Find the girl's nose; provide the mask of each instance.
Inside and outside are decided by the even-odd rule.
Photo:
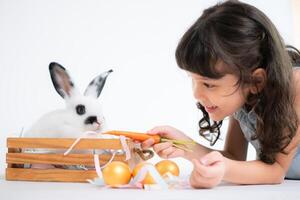
[[[198,85],[194,84],[193,87],[193,95],[195,99],[201,102],[202,101],[205,99],[206,99],[205,93],[203,89],[204,88],[202,88]]]
[[[204,104],[202,103],[207,101],[205,96],[201,94],[197,93],[194,93],[194,98],[198,101],[196,102],[201,102],[199,103]]]

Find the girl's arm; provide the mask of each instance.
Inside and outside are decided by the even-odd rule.
[[[230,116],[229,120],[227,133],[225,142],[224,149],[221,153],[226,157],[234,160],[245,161],[247,157],[248,146],[248,142],[245,138],[243,133],[240,127],[239,123],[234,117]]]
[[[223,180],[234,183],[241,184],[277,184],[281,183],[284,179],[286,173],[294,157],[297,150],[297,145],[293,145],[296,139],[291,143],[285,150],[289,153],[286,154],[280,153],[277,154],[275,163],[270,165],[263,162],[259,160],[249,161],[236,161],[226,158],[224,159],[225,165],[225,172]]]
[[[226,158],[220,153],[216,151],[210,153],[206,155],[199,160],[193,159],[194,168],[190,177],[190,183],[192,187],[199,188],[211,188],[219,184],[223,180],[233,183],[240,184],[278,184],[282,182],[284,178],[290,164],[293,158],[297,148],[295,146],[287,155],[279,154],[277,155],[275,164],[269,165],[259,160],[253,161],[239,161],[233,160]]]
[[[240,127],[239,122],[232,117],[230,117],[229,120],[228,127],[228,131],[226,137],[226,142],[223,151],[220,151],[224,156],[233,160],[237,160],[241,161],[246,160],[247,155],[248,143],[244,137],[244,136]],[[193,152],[185,152],[184,158],[185,158],[191,161],[194,159],[198,159],[210,152],[214,150],[199,144],[198,144],[194,146]]]
[[[238,121],[231,117],[230,119],[226,141],[223,154],[226,158],[224,159],[225,165],[225,169],[224,180],[234,183],[243,184],[254,184],[281,183],[284,178],[287,171],[294,157],[297,150],[297,145],[299,142],[300,133],[299,132],[299,127],[296,135],[288,146],[284,150],[288,154],[279,153],[277,154],[275,163],[270,165],[263,162],[259,160],[250,161],[246,161],[247,149],[247,141],[245,140],[242,132]],[[232,155],[229,157],[226,155]]]
[[[245,161],[247,149],[247,142],[243,140],[243,136],[237,121],[233,118],[231,118],[229,124],[229,132],[227,136],[227,140],[225,145],[224,152],[221,152],[223,156],[218,152],[212,152],[197,159],[193,159],[194,168],[190,180],[192,186],[199,188],[206,187],[208,188],[213,187],[223,180],[234,183],[241,184],[276,184],[282,182],[296,152],[300,139],[300,130],[299,128],[296,135],[284,151],[288,154],[279,153],[277,154],[275,164],[270,165],[258,160],[252,161]]]
[[[214,150],[206,147],[200,144],[197,144],[192,147],[192,152],[184,151],[182,149],[178,149],[173,146],[172,143],[168,142],[159,143],[154,145],[154,140],[150,139],[143,142],[142,145],[143,148],[148,148],[152,146],[155,151],[160,157],[165,158],[183,157],[191,161],[194,159],[199,159]],[[248,144],[243,135],[238,122],[232,117],[231,117],[229,121],[229,127],[225,147],[224,151],[221,152],[223,155],[234,160],[245,160],[247,155],[247,148]],[[160,134],[160,136],[172,139],[189,140],[193,140],[187,136],[182,132],[172,127],[168,126],[158,126],[148,131],[148,134]]]

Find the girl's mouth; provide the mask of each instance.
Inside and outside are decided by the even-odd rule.
[[[218,107],[216,106],[205,106],[205,110],[209,113],[213,113]]]

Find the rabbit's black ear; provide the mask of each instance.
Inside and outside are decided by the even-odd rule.
[[[102,90],[105,84],[107,76],[112,72],[114,71],[112,69],[101,74],[92,80],[86,89],[84,93],[85,96],[91,96],[95,98],[98,98],[101,93]]]
[[[74,89],[74,84],[71,79],[65,68],[59,64],[54,62],[51,62],[49,65],[49,69],[52,81],[55,88],[58,93],[61,97],[66,98],[66,96],[71,97],[72,93],[72,92]]]

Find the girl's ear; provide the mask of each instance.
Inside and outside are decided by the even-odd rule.
[[[52,62],[49,66],[49,70],[53,84],[55,88],[59,95],[63,98],[70,98],[75,92],[74,84],[65,68],[59,64],[58,63]]]
[[[267,77],[265,69],[261,68],[257,68],[256,70],[252,72],[252,79],[254,83],[253,84],[250,89],[250,91],[252,94],[256,94],[260,92],[264,87],[266,83],[267,79]]]

